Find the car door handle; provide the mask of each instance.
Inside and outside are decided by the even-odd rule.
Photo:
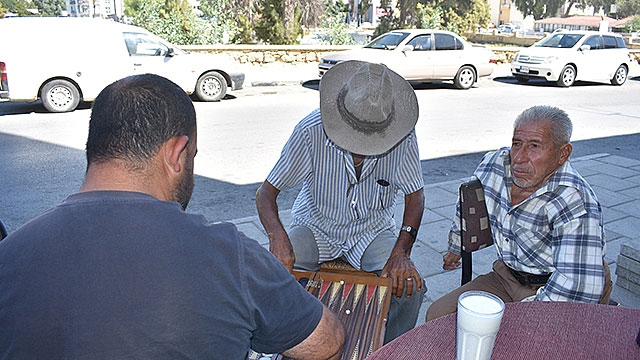
[[[137,66],[142,66],[142,64],[140,63],[135,63],[132,65]]]

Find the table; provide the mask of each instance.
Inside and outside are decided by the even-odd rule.
[[[606,305],[562,302],[521,302],[519,303],[507,303],[492,356],[492,360],[511,359],[542,360],[613,359],[640,359],[640,347],[636,343],[636,337],[640,328],[640,310]],[[432,359],[443,360],[456,358],[456,314],[450,314],[426,323],[404,334],[371,354],[366,360],[409,360]]]

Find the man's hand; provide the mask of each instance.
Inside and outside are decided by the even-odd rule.
[[[295,262],[295,255],[290,241],[286,232],[283,231],[275,234],[269,234],[269,242],[270,246],[269,250],[285,267],[291,273]]]
[[[451,253],[453,252],[448,251],[443,257],[443,269],[446,270],[455,270],[461,263],[460,261],[461,257],[459,254]]]
[[[397,298],[401,298],[406,283],[406,296],[410,298],[413,293],[414,289],[414,280],[416,284],[416,291],[421,291],[422,287],[422,279],[409,256],[406,255],[399,252],[392,252],[381,273],[381,277],[389,277],[393,279],[392,292]]]

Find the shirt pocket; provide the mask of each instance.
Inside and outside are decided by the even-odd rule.
[[[526,227],[516,224],[512,228],[513,237],[512,238],[512,248],[519,262],[525,265],[533,267],[548,266],[553,263],[552,257],[551,240],[551,233],[549,229],[534,226]]]
[[[396,194],[393,187],[387,182],[383,180],[379,180],[376,184],[373,201],[372,208],[380,210],[389,208],[393,203],[394,198]]]

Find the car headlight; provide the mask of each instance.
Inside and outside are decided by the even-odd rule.
[[[546,64],[547,63],[552,63],[558,60],[560,58],[557,56],[550,56],[545,59]]]

